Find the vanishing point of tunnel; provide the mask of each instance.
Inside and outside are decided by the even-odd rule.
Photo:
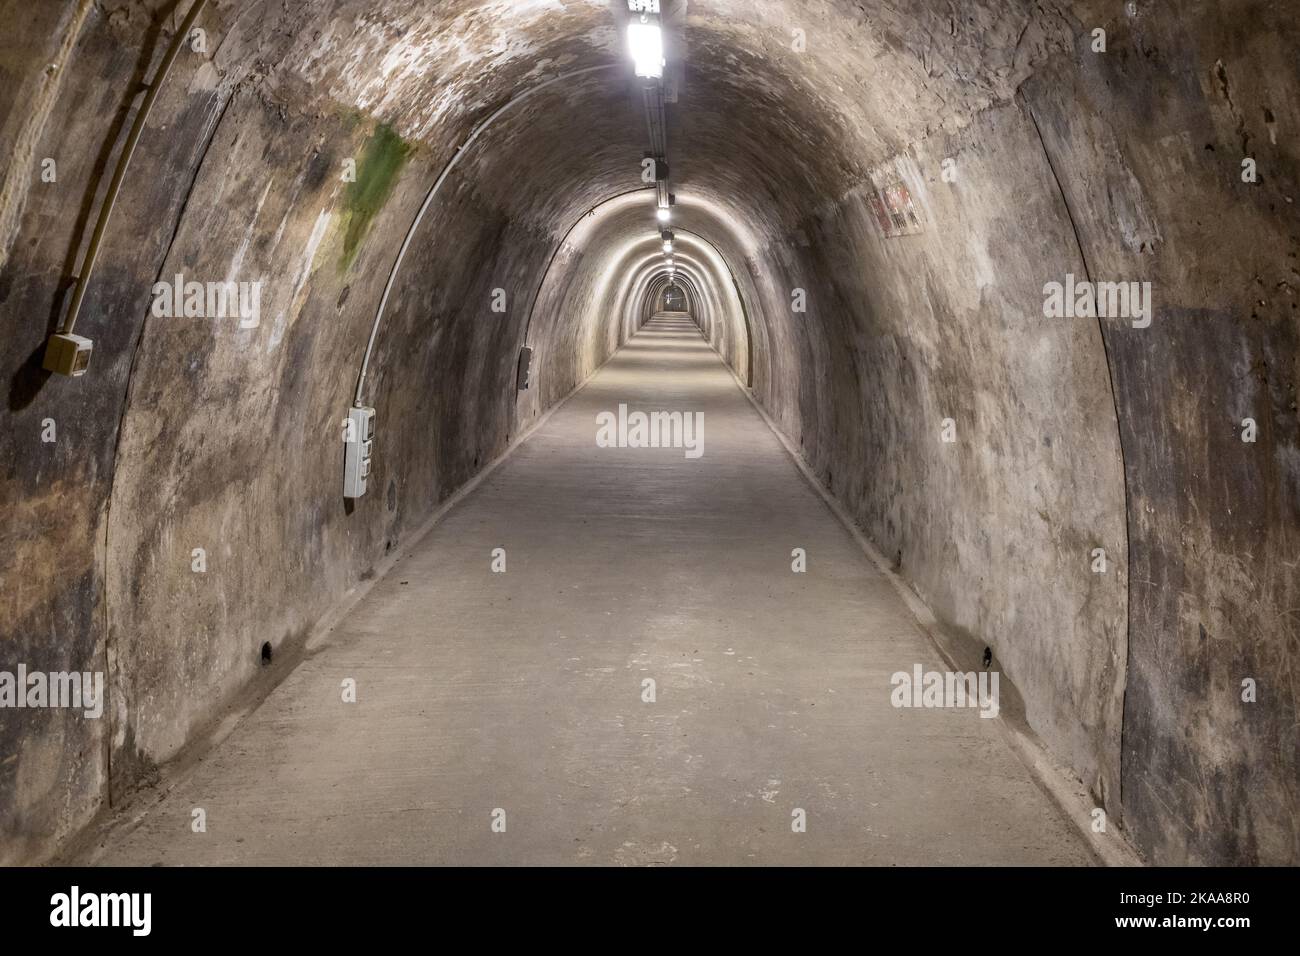
[[[1300,209],[1300,10],[1279,0],[0,0],[0,864],[997,865],[1295,865],[1300,862]]]

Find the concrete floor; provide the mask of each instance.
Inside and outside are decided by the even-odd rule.
[[[901,600],[811,488],[692,324],[659,316],[425,538],[233,733],[139,818],[112,828],[84,860],[109,864],[1089,864],[1093,855],[1007,747],[995,722],[968,710],[894,709],[889,678],[897,670],[945,668]],[[704,455],[689,461],[680,449],[597,448],[596,415],[623,402],[634,409],[704,411]],[[791,549],[807,551],[807,573],[791,573]],[[507,573],[489,570],[493,548],[506,549]],[[192,809],[205,809],[207,833],[191,831]],[[342,702],[341,682],[356,679],[357,703]],[[793,809],[806,810],[807,832],[791,832]],[[656,702],[641,701],[644,678],[656,680]],[[505,810],[505,833],[492,832],[495,809]]]

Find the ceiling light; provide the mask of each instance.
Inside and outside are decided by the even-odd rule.
[[[657,217],[660,222],[665,223],[669,222],[670,218],[670,210],[666,208],[661,208],[657,210]]]
[[[668,254],[672,254],[672,241],[668,240],[663,243],[663,251]]]
[[[661,30],[657,24],[646,22],[633,22],[628,25],[627,35],[629,50],[634,61],[636,75],[645,78],[662,78],[664,65]]]

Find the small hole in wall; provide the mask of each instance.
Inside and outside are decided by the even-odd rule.
[[[272,660],[273,650],[270,642],[264,642],[261,648],[260,655],[262,664],[265,665],[269,664]]]

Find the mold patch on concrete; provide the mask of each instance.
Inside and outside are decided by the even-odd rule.
[[[400,172],[409,157],[411,146],[396,133],[390,125],[380,123],[367,141],[357,162],[355,181],[348,183],[345,193],[342,227],[344,235],[339,270],[344,272],[352,266],[374,219],[390,197]]]

